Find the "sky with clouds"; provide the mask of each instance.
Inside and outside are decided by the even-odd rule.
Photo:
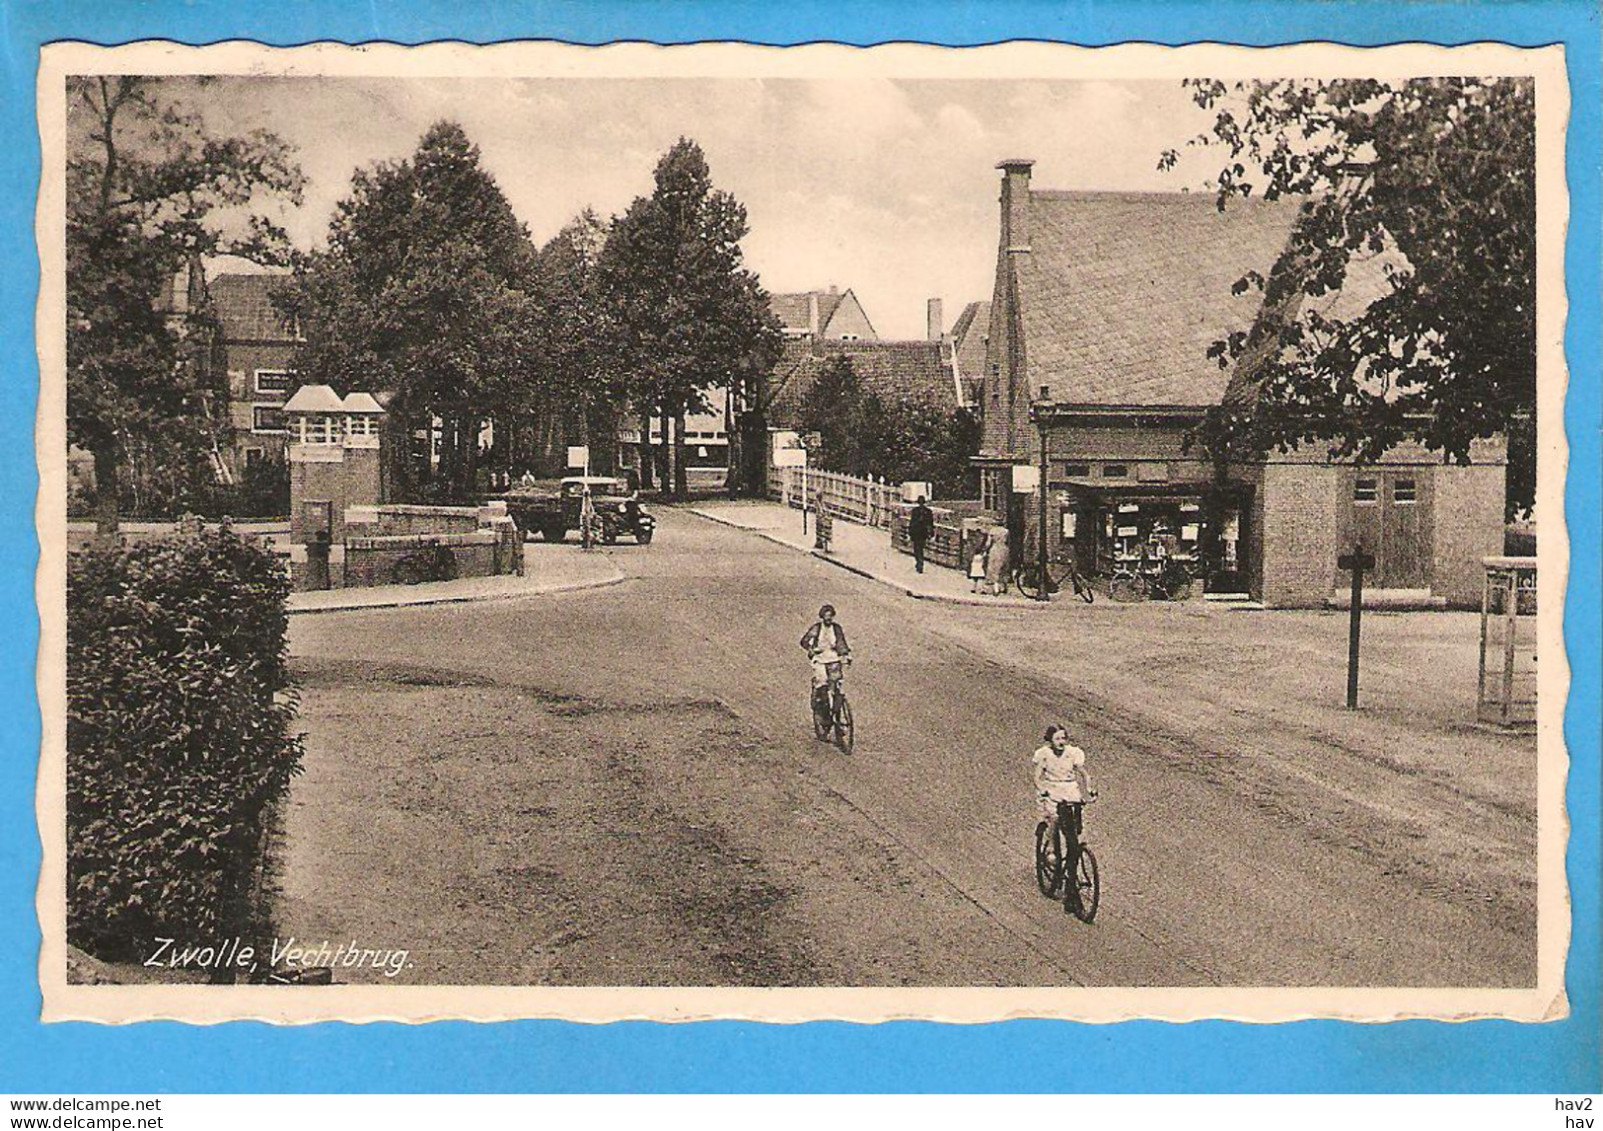
[[[948,327],[967,302],[989,298],[997,243],[997,160],[1032,157],[1037,188],[1198,191],[1210,171],[1206,154],[1188,155],[1174,173],[1157,172],[1159,154],[1207,128],[1208,120],[1177,82],[830,79],[519,79],[229,78],[187,93],[216,129],[272,129],[292,145],[309,182],[303,206],[282,219],[303,248],[322,243],[335,202],[346,195],[354,168],[410,155],[428,125],[443,118],[460,122],[536,242],[543,242],[586,205],[608,217],[650,191],[655,161],[681,135],[696,139],[707,155],[715,184],[733,193],[748,209],[747,262],[774,293],[836,286],[853,289],[883,338],[923,337],[926,299],[943,298]]]

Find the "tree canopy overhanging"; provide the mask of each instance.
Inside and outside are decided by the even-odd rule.
[[[1186,80],[1197,105],[1215,114],[1211,129],[1189,143],[1223,155],[1214,185],[1221,210],[1238,198],[1305,200],[1289,246],[1268,276],[1252,272],[1236,285],[1264,294],[1259,319],[1216,342],[1210,352],[1222,367],[1251,367],[1239,389],[1211,414],[1199,437],[1215,453],[1261,452],[1326,441],[1337,456],[1372,460],[1404,440],[1416,440],[1462,463],[1476,440],[1504,433],[1510,441],[1510,503],[1526,507],[1535,495],[1535,115],[1533,82],[1519,78],[1435,78],[1393,82],[1371,79],[1249,81]],[[1375,291],[1367,305],[1342,302],[1343,287]],[[1174,168],[1179,153],[1169,150],[1159,167]]]
[[[284,263],[290,251],[284,231],[272,218],[276,203],[299,203],[303,180],[288,146],[273,134],[219,135],[182,101],[185,88],[206,82],[134,76],[98,76],[67,79],[66,261],[67,439],[94,455],[98,528],[104,536],[115,532],[130,465],[161,466],[172,478],[190,475],[208,443],[206,408],[213,372],[169,318],[163,296],[181,267],[211,255],[237,255],[265,264]]]

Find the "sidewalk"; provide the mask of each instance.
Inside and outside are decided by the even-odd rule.
[[[436,604],[513,599],[621,584],[625,577],[604,549],[586,552],[576,545],[525,544],[524,549],[525,575],[465,578],[454,581],[296,592],[289,597],[288,612],[292,615],[406,607]]]
[[[827,554],[814,550],[813,522],[816,516],[809,516],[807,534],[802,533],[802,512],[779,503],[747,500],[730,502],[700,502],[683,508],[692,513],[722,524],[753,532],[767,539],[813,555],[849,571],[890,586],[913,598],[952,604],[1001,607],[1034,607],[1037,603],[1015,594],[994,597],[972,593],[969,578],[955,570],[928,562],[923,574],[916,572],[912,557],[892,549],[889,532],[837,519],[833,526],[831,551]]]

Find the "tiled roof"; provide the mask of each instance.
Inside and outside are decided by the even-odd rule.
[[[960,373],[966,378],[983,376],[986,352],[986,342],[991,316],[991,303],[986,301],[968,303],[952,328],[951,335]]]
[[[1339,289],[1320,295],[1308,295],[1298,286],[1286,291],[1277,309],[1262,307],[1257,320],[1263,323],[1274,313],[1283,322],[1296,322],[1313,313],[1330,320],[1346,321],[1357,318],[1378,300],[1391,292],[1390,272],[1407,270],[1410,266],[1406,257],[1389,241],[1379,253],[1354,254],[1348,264]],[[1226,402],[1238,404],[1253,401],[1258,391],[1258,366],[1275,346],[1273,337],[1264,337],[1245,352],[1234,366],[1224,398]],[[1275,269],[1286,277],[1299,269],[1289,258]],[[1394,386],[1380,391],[1389,397],[1400,395],[1402,391]],[[1252,329],[1256,334],[1260,328],[1255,324]]]
[[[324,384],[302,385],[282,408],[287,413],[339,413],[345,410],[344,402],[330,386]]]
[[[810,329],[809,312],[809,294],[816,295],[818,301],[819,319],[818,327],[821,332],[844,297],[839,293],[817,292],[803,292],[801,293],[773,294],[769,296],[772,311],[780,321],[784,329],[794,331],[806,331]]]
[[[293,341],[294,337],[273,306],[270,297],[270,290],[284,281],[285,276],[278,274],[236,274],[219,274],[208,282],[208,291],[220,322],[225,340],[244,341]]]
[[[1061,403],[1140,405],[1201,405],[1219,402],[1229,378],[1205,353],[1213,341],[1252,324],[1261,296],[1256,290],[1233,296],[1231,284],[1253,269],[1267,276],[1285,247],[1300,206],[1295,201],[1232,201],[1222,213],[1211,194],[1149,194],[1031,191],[1028,221],[1031,253],[1021,257],[1020,282],[1029,390],[1048,385],[1052,399]]]
[[[945,409],[956,409],[956,398],[949,365],[941,343],[924,341],[823,341],[821,356],[815,356],[809,340],[787,340],[769,390],[768,423],[779,428],[795,426],[806,394],[832,357],[848,356],[863,387],[892,402],[908,398],[927,400]]]

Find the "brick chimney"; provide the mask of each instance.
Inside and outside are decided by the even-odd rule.
[[[808,302],[808,333],[816,338],[820,332],[820,315],[818,293],[814,291],[809,291],[807,296]]]
[[[944,335],[943,304],[941,298],[930,298],[927,302],[927,341],[938,342],[942,340]]]
[[[1000,200],[1001,212],[1001,240],[1003,249],[1008,252],[1028,252],[1030,248],[1030,236],[1028,220],[1028,200],[1031,171],[1034,161],[1030,159],[1007,159],[995,166],[1003,172]]]

